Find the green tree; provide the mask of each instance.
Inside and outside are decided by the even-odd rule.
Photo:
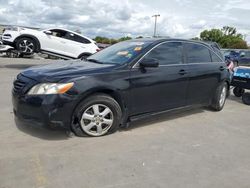
[[[228,48],[247,49],[248,47],[246,41],[243,40],[243,35],[237,32],[236,28],[227,26],[225,26],[221,29],[217,29],[205,30],[200,33],[200,39],[206,41],[211,41],[216,42],[223,48]]]
[[[119,39],[117,40],[119,41],[124,41],[132,39],[131,37],[125,36],[127,37],[123,37]]]
[[[98,36],[97,36],[92,40],[94,40],[98,43],[109,44],[114,44],[121,41],[124,41],[132,39],[131,37],[124,37],[117,39],[104,37]]]
[[[140,39],[144,37],[143,36],[140,36],[136,37],[136,39]]]
[[[221,30],[217,29],[213,29],[209,30],[204,30],[204,31],[200,33],[200,38],[205,41],[210,41],[217,42],[218,42],[218,44],[221,39],[222,37],[223,39],[223,32]]]

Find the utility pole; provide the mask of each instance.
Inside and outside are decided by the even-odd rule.
[[[156,15],[151,16],[155,18],[154,30],[154,34],[153,37],[156,37],[156,31],[157,21],[157,17],[160,17],[160,14],[156,14]]]

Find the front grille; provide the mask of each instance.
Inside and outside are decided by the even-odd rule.
[[[13,86],[13,92],[16,93],[21,93],[26,84],[26,83],[22,81],[17,79],[17,80],[14,81]]]

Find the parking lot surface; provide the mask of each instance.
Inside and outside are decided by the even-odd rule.
[[[227,101],[224,110],[220,112],[213,112],[203,108],[176,113],[169,113],[144,119],[133,123],[129,129],[123,129],[114,134],[97,138],[90,138],[68,137],[63,131],[47,131],[20,125],[14,121],[11,100],[11,93],[12,81],[21,70],[32,65],[45,64],[51,60],[37,60],[0,58],[0,77],[1,83],[0,106],[0,188],[40,188],[55,187],[66,188],[70,187],[97,188],[158,188],[162,187],[187,188],[250,188],[250,118],[249,113],[250,107],[242,104],[241,100],[231,95]]]

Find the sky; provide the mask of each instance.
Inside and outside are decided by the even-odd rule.
[[[137,36],[152,36],[154,28],[154,19],[151,15],[160,14],[157,24],[157,35],[179,38],[192,38],[200,35],[198,34],[205,29],[220,28],[226,25],[236,27],[239,32],[245,35],[247,41],[250,43],[250,0],[121,0],[30,0],[0,0],[0,24],[18,25],[42,28],[60,27],[72,30],[80,30],[83,35],[94,38],[96,36],[103,36],[115,38],[126,36],[136,37]]]

